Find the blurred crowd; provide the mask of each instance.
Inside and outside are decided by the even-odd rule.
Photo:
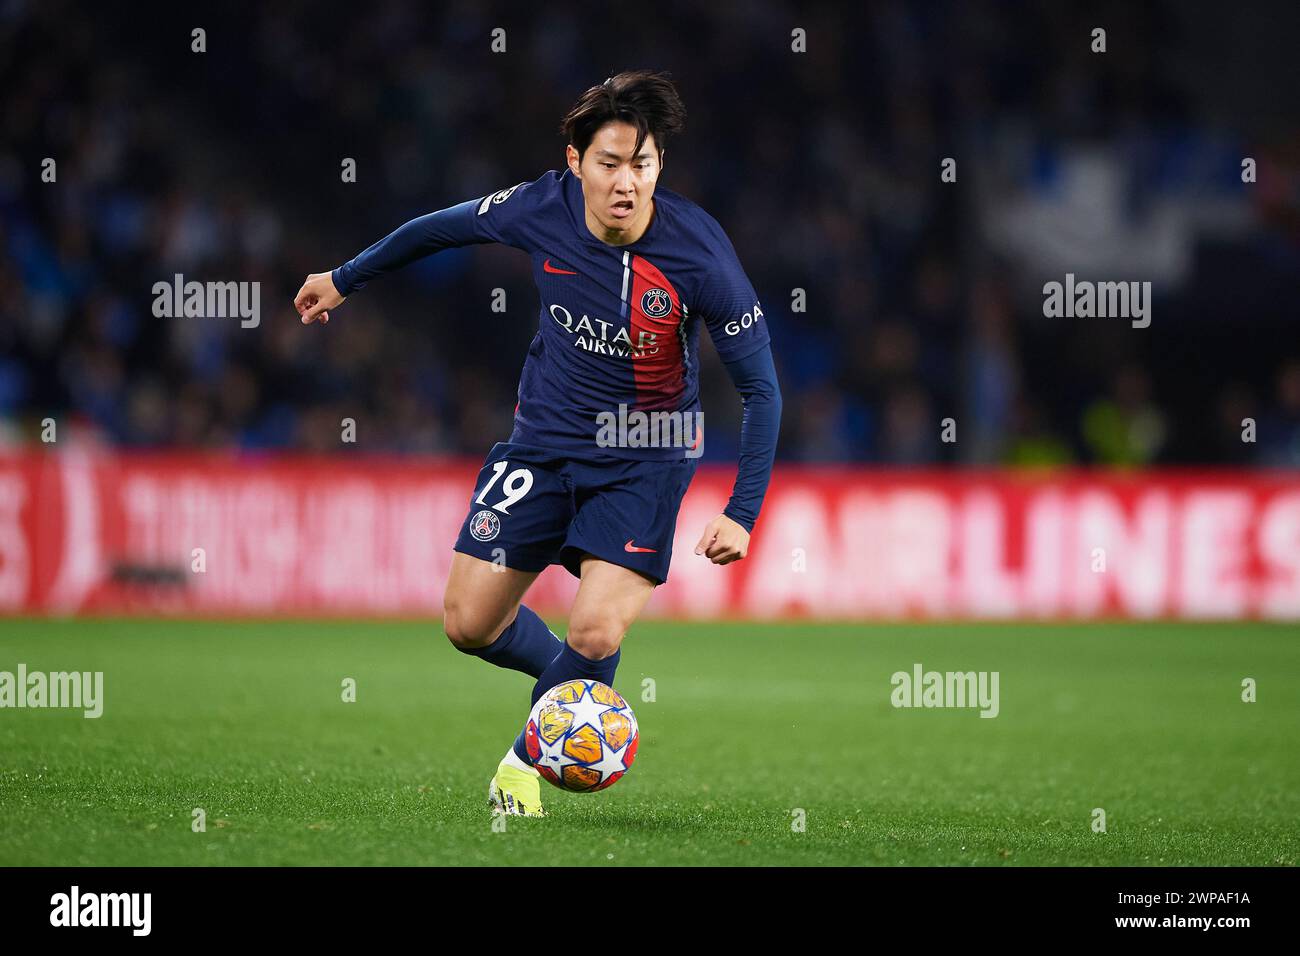
[[[517,375],[538,320],[528,261],[516,251],[487,246],[447,252],[366,287],[325,328],[300,326],[291,299],[306,273],[329,270],[409,218],[562,168],[559,118],[583,89],[619,69],[648,66],[672,71],[690,111],[686,135],[668,146],[662,184],[700,203],[726,227],[765,305],[785,396],[781,459],[899,464],[1210,463],[1300,465],[1300,119],[1284,97],[1245,115],[1230,104],[1267,88],[1290,56],[1267,21],[1236,40],[1231,61],[1206,63],[1208,21],[1178,5],[1110,4],[1081,16],[1058,4],[949,3],[656,5],[654,13],[498,3],[238,4],[210,13],[135,6],[129,20],[58,1],[0,4],[0,437],[31,441],[46,416],[119,446],[339,450],[341,419],[356,420],[358,449],[478,455],[509,432]],[[1140,330],[1123,319],[1044,318],[1042,284],[1065,275],[1153,282],[1152,325]],[[188,280],[259,282],[260,321],[154,317],[152,287],[178,273]],[[706,459],[735,458],[741,409],[728,380],[705,344]],[[1105,21],[1108,50],[1093,53],[1090,30]],[[791,50],[793,28],[806,30],[807,53]],[[1242,183],[1242,159],[1255,158],[1254,182]],[[356,160],[356,183],[340,176],[345,158]],[[506,290],[506,312],[492,310],[495,288]],[[506,52],[489,47],[499,26]],[[950,156],[955,182],[939,175]]]

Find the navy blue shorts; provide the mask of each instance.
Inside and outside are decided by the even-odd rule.
[[[584,553],[638,572],[662,584],[667,578],[678,510],[695,471],[697,460],[641,461],[608,458],[600,461],[577,461],[560,452],[500,441],[490,451],[478,476],[468,512],[454,550],[523,571],[540,571],[552,564],[563,564],[575,577],[580,575],[580,561]]]

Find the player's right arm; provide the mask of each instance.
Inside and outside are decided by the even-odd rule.
[[[309,274],[295,297],[294,305],[301,317],[302,324],[310,324],[318,319],[323,325],[329,322],[329,309],[335,308],[345,300],[345,296],[340,295],[333,281],[332,273]]]
[[[370,280],[396,270],[418,259],[448,248],[491,242],[504,242],[515,245],[510,224],[528,203],[529,183],[440,210],[411,220],[352,259],[330,272],[309,275],[295,298],[295,307],[306,325],[315,321],[328,322],[328,313]],[[507,207],[495,210],[516,193],[521,194]]]

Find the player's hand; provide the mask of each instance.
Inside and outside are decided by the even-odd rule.
[[[747,552],[750,535],[741,525],[724,515],[719,515],[708,523],[700,540],[695,549],[695,554],[707,556],[714,564],[723,565],[745,558]]]
[[[331,272],[309,275],[294,299],[294,304],[301,317],[302,323],[306,325],[318,320],[323,324],[327,324],[329,320],[328,310],[338,306],[346,299],[338,293],[333,281]]]

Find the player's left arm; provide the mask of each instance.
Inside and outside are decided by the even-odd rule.
[[[719,229],[721,251],[716,269],[696,302],[714,343],[742,399],[744,407],[737,478],[729,501],[722,514],[709,521],[695,550],[717,564],[726,564],[746,557],[751,532],[757,520],[773,468],[782,410],[782,399],[771,350],[770,339],[760,303],[729,242]]]
[[[723,513],[709,522],[696,548],[696,554],[705,554],[716,564],[726,564],[746,557],[751,532],[757,520],[769,481],[779,432],[782,402],[770,345],[765,343],[760,350],[745,357],[725,364],[742,399],[744,408],[742,421],[738,473],[731,497]]]

